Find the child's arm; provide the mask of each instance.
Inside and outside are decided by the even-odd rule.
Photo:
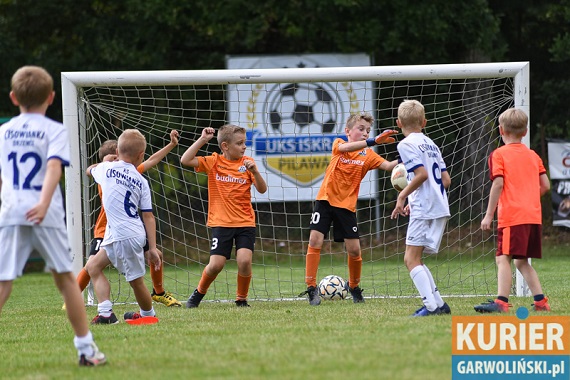
[[[394,160],[392,161],[384,161],[378,168],[386,171],[390,171],[398,164],[398,160]]]
[[[203,129],[200,138],[195,141],[186,151],[182,156],[180,161],[182,165],[193,167],[198,167],[199,163],[198,158],[197,160],[196,155],[202,146],[204,145],[213,138],[215,132],[214,128],[208,127]]]
[[[428,174],[426,169],[422,165],[414,170],[414,177],[410,183],[400,192],[397,198],[397,202],[395,207],[391,215],[391,218],[394,219],[399,215],[405,216],[408,215],[409,210],[405,208],[405,203],[408,196],[414,191],[422,185],[422,183],[428,179]]]
[[[42,186],[39,202],[26,213],[26,219],[36,224],[40,224],[42,222],[46,215],[54,193],[60,181],[62,173],[62,162],[58,159],[49,159],[47,165],[46,174]]]
[[[107,162],[116,161],[118,157],[118,155],[114,154],[108,154],[103,158],[103,162]],[[90,165],[86,170],[86,174],[91,177],[91,170],[98,165],[98,163],[96,164]]]
[[[350,152],[359,150],[372,146],[380,144],[392,143],[396,140],[391,136],[398,133],[396,130],[385,130],[379,135],[375,137],[368,138],[367,140],[357,141],[344,143],[339,146],[339,152]]]
[[[481,230],[490,230],[494,215],[495,211],[497,207],[502,190],[503,189],[504,181],[502,177],[497,177],[493,180],[491,188],[488,205],[485,215],[481,223]]]
[[[541,175],[540,176],[540,192],[541,196],[543,195],[550,190],[550,182],[548,177],[547,174],[543,174]]]
[[[256,188],[256,190],[262,194],[266,192],[267,190],[267,185],[264,179],[261,175],[254,161],[250,160],[244,160],[244,164],[249,171],[253,174],[254,178],[254,185]]]
[[[155,269],[160,269],[161,264],[161,260],[156,245],[156,223],[155,218],[152,212],[146,211],[148,212],[142,212],[142,217],[145,229],[149,247],[148,254],[148,258],[151,264],[155,265]]]
[[[147,160],[142,163],[143,166],[142,171],[143,173],[155,166],[175,147],[178,145],[179,137],[179,132],[173,129],[170,133],[170,143],[168,144],[157,152],[150,156]]]

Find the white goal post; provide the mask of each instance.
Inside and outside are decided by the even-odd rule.
[[[96,154],[100,144],[107,139],[116,139],[124,128],[137,128],[148,138],[147,157],[168,143],[167,134],[172,128],[181,131],[180,145],[157,166],[146,174],[153,191],[157,221],[157,242],[165,257],[165,288],[182,300],[191,294],[209,257],[209,233],[205,225],[207,209],[207,186],[203,176],[180,165],[179,158],[189,145],[198,138],[203,127],[217,128],[226,123],[242,125],[248,132],[248,155],[254,157],[268,183],[269,191],[263,196],[253,191],[252,196],[258,224],[250,300],[292,299],[304,288],[304,256],[308,242],[308,227],[312,205],[330,153],[327,149],[332,138],[343,135],[345,119],[352,112],[369,111],[375,116],[374,131],[394,127],[398,104],[407,97],[424,103],[428,124],[425,131],[441,148],[452,178],[449,195],[452,214],[439,255],[426,258],[442,294],[453,296],[496,294],[495,234],[481,232],[478,227],[487,203],[489,187],[487,157],[499,144],[497,117],[506,108],[517,107],[529,114],[529,62],[500,62],[495,63],[354,67],[218,70],[90,72],[62,72],[63,121],[71,137],[71,164],[64,175],[68,230],[76,274],[83,267],[99,205],[95,188],[85,174],[86,167],[97,161]],[[407,220],[390,221],[389,216],[397,193],[389,184],[388,173],[375,171],[363,180],[357,209],[363,257],[362,287],[370,297],[416,296],[403,261],[404,239]],[[343,245],[329,241],[323,246],[319,277],[334,274],[347,277],[346,258]],[[206,300],[228,300],[235,296],[235,267],[229,263],[211,287]],[[116,275],[112,283],[114,301],[133,301],[133,295]],[[381,156],[393,160],[397,155],[396,144],[375,148]],[[528,289],[518,271],[513,293],[519,296],[528,295]],[[214,138],[199,154],[212,154],[217,148]],[[528,133],[524,142],[529,145],[530,138]]]

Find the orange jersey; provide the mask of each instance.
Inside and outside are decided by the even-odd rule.
[[[104,237],[107,221],[106,213],[102,203],[101,208],[94,227],[94,238],[96,239],[98,238],[103,239]],[[143,163],[137,167],[137,171],[142,174],[144,169]],[[98,193],[101,200],[102,198],[102,190],[100,185],[98,185]]]
[[[498,228],[524,224],[542,224],[542,218],[540,196],[540,175],[545,174],[546,170],[540,157],[533,151],[523,144],[508,144],[501,147],[492,152],[489,158],[490,177],[491,181],[498,177],[502,177],[504,182],[498,205]]]
[[[331,206],[347,209],[355,213],[357,200],[361,182],[368,171],[379,167],[385,160],[370,148],[366,148],[352,152],[340,152],[338,147],[346,141],[338,137],[333,143],[332,155],[331,160],[328,166],[321,186],[317,195],[317,200],[321,200],[328,201]]]
[[[221,154],[214,153],[210,156],[205,156],[197,157],[199,161],[199,165],[196,169],[197,172],[205,172],[208,176],[208,217],[207,226],[214,227],[255,227],[255,215],[251,201],[251,187],[254,182],[253,174],[247,170],[244,164],[244,160],[253,160],[252,158],[245,156],[238,160],[233,161],[225,159]]]

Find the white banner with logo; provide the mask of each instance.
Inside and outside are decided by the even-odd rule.
[[[338,137],[345,138],[345,123],[351,113],[366,111],[375,115],[373,100],[372,82],[324,82],[265,84],[241,84],[228,86],[228,102],[229,122],[247,128],[247,149],[246,154],[254,158],[268,185],[268,191],[264,194],[255,193],[255,201],[311,201],[315,199],[330,159],[333,141]],[[227,61],[227,69],[329,67],[370,66],[370,57],[364,54],[310,54],[298,55],[244,57],[230,57]],[[377,175],[374,169],[362,181],[359,198],[367,199],[377,196]]]
[[[548,142],[548,151],[549,167],[551,183],[551,188],[553,211],[553,225],[570,227],[570,142]]]

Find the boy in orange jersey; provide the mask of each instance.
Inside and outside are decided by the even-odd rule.
[[[352,114],[346,122],[345,131],[348,141],[338,138],[333,143],[332,156],[316,199],[314,210],[310,223],[310,234],[306,260],[306,272],[305,281],[307,285],[307,290],[299,296],[307,294],[310,305],[317,306],[321,301],[317,288],[317,275],[321,250],[325,237],[333,223],[334,241],[339,242],[344,241],[348,256],[349,281],[348,285],[354,303],[364,302],[362,290],[359,286],[362,268],[362,261],[356,215],[356,205],[361,181],[369,170],[380,168],[387,171],[391,170],[397,165],[397,160],[389,162],[369,148],[377,144],[390,143],[395,141],[392,135],[398,132],[394,130],[388,130],[376,137],[368,138],[374,119],[370,113]]]
[[[252,258],[255,240],[255,215],[251,202],[251,184],[261,193],[266,193],[267,186],[252,158],[244,155],[246,148],[246,132],[244,128],[227,123],[219,129],[217,138],[222,154],[213,153],[209,156],[196,156],[200,148],[214,137],[215,131],[211,126],[202,130],[201,137],[188,148],[180,160],[183,165],[193,167],[199,172],[208,173],[208,217],[207,226],[212,227],[212,236],[209,262],[203,271],[198,286],[187,301],[186,308],[197,308],[210,286],[230,258],[232,249],[235,243],[238,269],[236,299],[235,304],[239,307],[249,307],[247,299],[252,273]]]
[[[505,145],[493,151],[489,158],[490,178],[492,182],[487,210],[481,224],[481,230],[490,230],[495,211],[498,207],[498,228],[496,260],[498,271],[498,295],[497,299],[475,306],[477,312],[508,312],[510,305],[508,299],[512,283],[511,260],[514,259],[515,265],[526,281],[534,297],[533,309],[537,311],[550,311],[548,300],[543,293],[537,273],[527,260],[531,258],[541,258],[542,254],[541,240],[542,228],[542,217],[540,197],[550,189],[550,182],[541,158],[521,142],[527,131],[528,117],[522,110],[511,108],[502,113],[499,118],[499,131]]]
[[[163,264],[157,270],[154,265],[150,265],[150,272],[153,285],[152,298],[155,302],[162,303],[167,306],[176,306],[180,308],[181,304],[171,293],[166,291],[163,286]],[[137,171],[142,174],[158,164],[172,149],[178,145],[179,133],[175,130],[170,131],[170,143],[151,156],[145,161],[137,167]],[[99,251],[101,242],[103,241],[107,220],[105,209],[102,205],[94,228],[94,237],[90,247],[90,251],[88,261]],[[114,160],[117,155],[117,140],[107,140],[101,146],[98,153],[99,161],[103,162],[106,156],[111,156],[106,159]],[[84,266],[76,278],[82,292],[87,286],[91,278]],[[102,197],[101,186],[98,184],[98,192],[101,199]],[[162,262],[162,253],[159,249],[158,251]],[[145,252],[149,250],[146,246]]]

